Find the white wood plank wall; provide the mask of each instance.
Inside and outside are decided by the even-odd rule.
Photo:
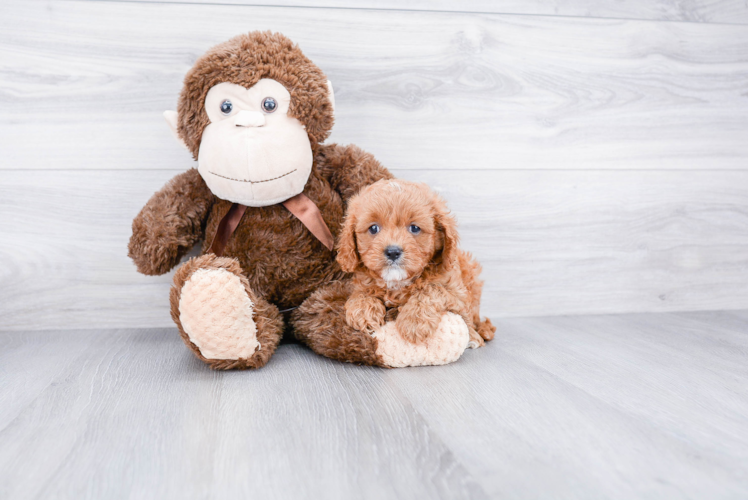
[[[491,316],[508,316],[747,308],[748,304],[748,26],[748,5],[743,1],[482,1],[282,1],[260,6],[234,0],[219,3],[5,0],[0,5],[0,296],[0,329],[171,326],[167,305],[170,277],[140,277],[125,255],[131,219],[154,191],[193,162],[172,139],[161,118],[161,111],[174,108],[184,74],[205,49],[236,34],[257,29],[279,30],[294,39],[334,82],[338,111],[332,141],[357,144],[375,155],[398,176],[427,182],[444,193],[461,223],[464,245],[484,263],[486,284],[484,310]]]

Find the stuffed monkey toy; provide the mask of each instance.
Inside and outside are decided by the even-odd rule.
[[[383,366],[445,363],[459,358],[468,343],[465,323],[443,322],[431,345],[408,345],[389,322],[373,335],[348,328],[341,306],[345,301],[347,276],[335,261],[334,240],[338,236],[348,200],[363,187],[393,176],[369,154],[356,147],[323,143],[333,127],[334,98],[331,85],[322,72],[285,36],[268,32],[251,32],[218,45],[199,58],[185,78],[176,111],[163,113],[173,132],[198,162],[198,167],[179,174],[153,195],[134,220],[128,250],[140,273],[159,276],[173,269],[193,246],[204,241],[201,255],[185,262],[175,274],[170,296],[171,314],[186,345],[213,369],[245,369],[262,367],[269,361],[286,329],[319,354],[347,362]],[[398,356],[407,349],[406,362]]]

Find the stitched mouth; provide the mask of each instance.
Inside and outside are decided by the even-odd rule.
[[[284,177],[293,173],[298,170],[293,168],[293,170],[282,175],[269,179],[262,180],[260,181],[256,181],[237,179],[221,175],[211,171],[208,172],[211,174],[225,179],[234,181],[239,182],[244,182],[252,184],[268,182],[276,180]]]

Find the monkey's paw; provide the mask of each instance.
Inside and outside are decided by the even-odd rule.
[[[250,358],[260,347],[257,337],[257,329],[253,316],[253,305],[239,277],[226,269],[212,268],[210,269],[199,269],[192,274],[182,288],[179,303],[179,319],[189,339],[206,359],[227,360]]]
[[[429,365],[441,365],[451,363],[458,360],[467,347],[470,340],[469,330],[462,317],[453,313],[446,313],[442,318],[436,330],[423,341],[415,344],[404,339],[398,331],[395,322],[389,322],[374,332],[373,336],[378,341],[377,353],[388,367],[422,366]]]

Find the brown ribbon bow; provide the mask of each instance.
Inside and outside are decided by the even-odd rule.
[[[332,251],[334,244],[334,239],[318,208],[314,202],[304,194],[301,193],[281,203],[294,215],[298,218],[323,245]],[[209,251],[218,256],[222,255],[229,240],[236,229],[247,208],[245,205],[234,203],[220,222]]]

